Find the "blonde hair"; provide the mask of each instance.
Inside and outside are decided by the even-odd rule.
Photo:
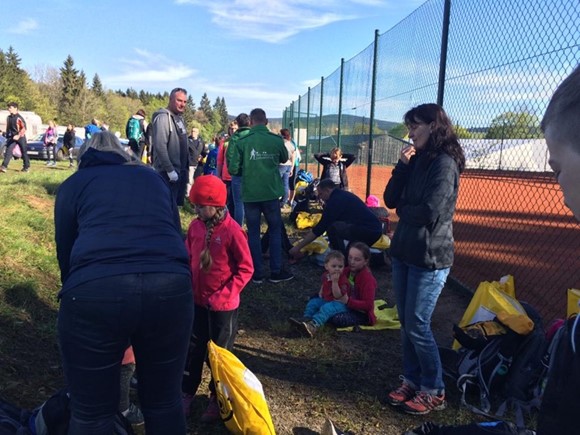
[[[205,247],[201,254],[200,259],[200,267],[203,271],[207,272],[211,268],[213,261],[210,252],[210,243],[214,228],[225,218],[226,214],[226,207],[216,207],[216,212],[214,216],[205,222],[206,228]]]

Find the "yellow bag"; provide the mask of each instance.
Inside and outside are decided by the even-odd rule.
[[[389,249],[390,247],[391,240],[390,239],[387,235],[383,234],[382,234],[380,239],[375,242],[371,247],[382,251],[385,250]]]
[[[575,314],[580,313],[580,289],[568,289],[567,294],[567,318]]]
[[[322,236],[320,236],[310,243],[302,248],[300,251],[308,255],[318,254],[322,254],[328,250],[329,246],[328,242],[326,238]]]
[[[508,315],[518,315],[522,314],[527,315],[525,310],[515,297],[515,289],[513,276],[509,275],[501,278],[500,281],[488,282],[487,281],[481,282],[473,296],[458,326],[463,327],[478,322],[493,320],[499,312],[504,312]],[[458,342],[454,340],[453,348],[457,350],[460,346]]]
[[[306,212],[299,212],[296,218],[296,227],[299,229],[305,229],[314,227],[321,219],[322,215],[321,213],[313,213],[313,214]]]
[[[240,360],[228,350],[218,346],[210,340],[208,347],[209,360],[213,378],[215,383],[217,398],[220,410],[220,415],[226,427],[232,434],[257,435],[276,434],[260,381],[250,370],[246,368]]]

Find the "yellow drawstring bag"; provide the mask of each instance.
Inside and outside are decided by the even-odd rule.
[[[248,435],[275,435],[274,427],[260,381],[239,359],[228,350],[218,346],[210,340],[208,344],[208,353],[211,370],[215,385],[216,393],[220,411],[220,416],[228,430],[233,434]]]

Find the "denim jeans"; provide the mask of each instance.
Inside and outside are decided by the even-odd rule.
[[[392,265],[393,288],[395,293],[398,313],[401,324],[401,330],[404,378],[412,385],[423,390],[436,394],[444,393],[445,387],[442,377],[442,367],[437,346],[430,327],[432,315],[438,299],[444,285],[450,269],[431,270],[407,264],[393,257]]]
[[[244,204],[242,198],[242,176],[232,176],[231,185],[231,191],[232,199],[234,206],[234,212],[233,217],[236,222],[241,226],[243,225],[244,217]]]
[[[139,383],[138,392],[148,434],[166,434],[185,435],[186,427],[181,400],[181,382],[193,320],[193,300],[190,275],[162,273],[147,273],[112,276],[91,281],[68,290],[62,294],[58,320],[58,333],[64,372],[71,396],[71,419],[68,435],[92,435],[111,434],[115,415],[119,404],[121,362],[125,351],[129,344],[133,346]]]
[[[282,206],[288,202],[289,194],[289,181],[290,173],[292,169],[292,165],[279,165],[279,169],[280,175],[281,176],[284,188],[284,194],[280,202]]]
[[[263,278],[262,252],[261,247],[260,236],[261,214],[263,214],[268,225],[270,237],[269,242],[270,264],[270,273],[275,274],[280,273],[282,266],[282,247],[281,238],[283,222],[281,217],[280,204],[277,199],[261,202],[244,202],[246,223],[248,231],[248,237],[249,245],[254,266],[254,277]]]
[[[321,326],[328,322],[334,315],[347,312],[348,310],[345,304],[337,301],[327,301],[319,297],[314,297],[308,301],[306,308],[304,312],[304,317],[310,317],[317,326]]]

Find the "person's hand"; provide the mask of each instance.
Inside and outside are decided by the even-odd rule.
[[[339,302],[344,303],[342,304],[347,305],[349,298],[348,294],[343,294],[341,298],[337,299],[335,299]]]
[[[416,151],[415,147],[411,145],[408,146],[403,148],[401,151],[400,155],[400,159],[404,164],[408,164],[412,156],[415,155]]]
[[[331,272],[329,276],[330,276],[332,282],[334,283],[338,283],[339,279],[341,275],[341,272],[339,271],[334,271],[332,272]]]
[[[20,137],[20,136],[21,135],[18,134],[14,135],[12,139],[15,141],[18,141]]]
[[[296,245],[289,250],[289,255],[292,257],[297,259],[301,257],[301,253],[299,248]]]
[[[179,177],[176,171],[174,170],[172,171],[167,173],[170,182],[174,183],[178,181]]]

